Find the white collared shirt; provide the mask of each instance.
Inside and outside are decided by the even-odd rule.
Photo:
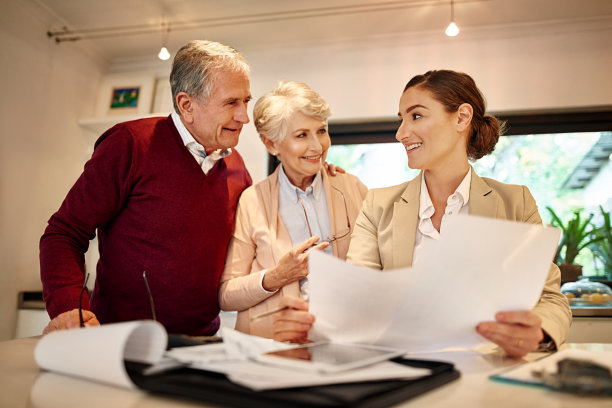
[[[225,149],[218,149],[208,155],[206,154],[203,146],[197,142],[185,126],[176,112],[173,112],[171,115],[173,122],[179,133],[184,144],[203,170],[204,174],[208,174],[217,161],[231,154],[231,148]]]
[[[433,203],[429,194],[425,180],[424,172],[422,173],[418,224],[415,239],[413,255],[413,266],[417,261],[423,246],[427,241],[440,239],[440,233],[443,230],[446,217],[458,214],[469,214],[469,194],[471,183],[471,167],[453,194],[448,197],[446,207],[440,225],[440,232],[438,232],[432,223],[431,218],[435,211]]]

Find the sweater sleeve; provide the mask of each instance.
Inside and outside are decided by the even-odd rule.
[[[91,158],[85,165],[83,172],[69,192],[57,212],[51,216],[40,242],[40,270],[44,297],[48,313],[51,319],[63,312],[77,308],[79,295],[84,279],[84,255],[89,246],[89,241],[95,237],[96,229],[108,225],[121,210],[129,195],[132,160],[133,139],[125,127],[120,124],[106,131],[98,140]],[[89,309],[89,297],[84,293],[82,303],[84,309]]]
[[[542,320],[542,328],[554,342],[558,348],[566,338],[568,334],[572,319],[571,309],[566,298],[560,291],[560,271],[556,264],[551,264],[541,296],[533,310]],[[527,187],[523,187],[524,203],[524,207],[523,222],[538,224],[543,224],[534,199]]]

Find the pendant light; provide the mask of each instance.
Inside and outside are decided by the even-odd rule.
[[[162,46],[157,56],[158,56],[159,59],[164,61],[168,60],[171,56],[166,46],[167,46],[168,39],[170,31],[170,23],[166,23],[166,21],[162,22]]]
[[[446,27],[445,33],[447,36],[452,37],[457,36],[460,30],[454,21],[454,0],[451,0],[451,21],[447,28]]]

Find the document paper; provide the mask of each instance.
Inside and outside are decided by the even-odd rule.
[[[319,251],[311,251],[309,258],[310,312],[317,317],[310,335],[315,341],[324,339],[337,342],[371,344],[402,349],[408,352],[436,350],[451,347],[473,347],[485,341],[474,331],[478,322],[494,320],[495,312],[511,310],[530,310],[538,301],[560,237],[559,229],[538,225],[472,216],[457,215],[446,219],[439,240],[428,243],[419,257],[419,262],[411,267],[380,271],[349,264]]]
[[[430,369],[413,367],[388,361],[380,362],[371,365],[337,373],[325,374],[319,372],[303,371],[299,369],[263,364],[255,361],[260,354],[264,352],[291,348],[297,346],[246,334],[224,327],[222,329],[223,343],[180,348],[168,351],[167,355],[189,365],[192,368],[222,373],[226,375],[231,381],[254,390],[265,390],[368,381],[378,381],[396,379],[413,379],[432,374]]]
[[[98,326],[55,331],[43,336],[36,346],[34,356],[37,363],[42,369],[129,388],[136,388],[130,379],[125,368],[124,360],[153,364],[161,360],[167,344],[167,334],[163,326],[158,322],[144,320],[110,324]]]

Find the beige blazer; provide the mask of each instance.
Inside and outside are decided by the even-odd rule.
[[[369,191],[365,199],[351,238],[347,261],[378,269],[392,269],[411,266],[418,221],[420,199],[421,175],[410,181],[396,186]],[[538,224],[542,223],[535,201],[527,187],[523,186],[506,184],[491,179],[478,177],[472,168],[469,204],[469,213],[475,215]],[[571,322],[571,312],[566,297],[560,293],[560,272],[557,266],[552,264],[540,299],[533,311],[541,317],[543,329],[554,341],[557,346],[561,344],[567,336]]]
[[[263,291],[260,285],[263,270],[275,266],[283,255],[287,253],[292,247],[290,236],[280,217],[278,209],[279,185],[278,175],[280,166],[275,172],[261,182],[246,189],[240,197],[237,210],[234,233],[229,245],[224,271],[221,278],[219,292],[219,303],[222,310],[238,310],[238,315],[236,325],[236,329],[246,333],[272,338],[272,317],[270,316],[251,321],[250,317],[278,307],[281,297],[287,295],[300,297],[299,282],[287,285],[272,295]],[[352,229],[368,189],[355,176],[348,174],[339,174],[334,177],[329,176],[322,170],[322,180],[327,200],[332,234],[341,233],[347,229],[347,209]],[[336,241],[332,245],[334,255],[342,259],[346,258],[351,234]]]

